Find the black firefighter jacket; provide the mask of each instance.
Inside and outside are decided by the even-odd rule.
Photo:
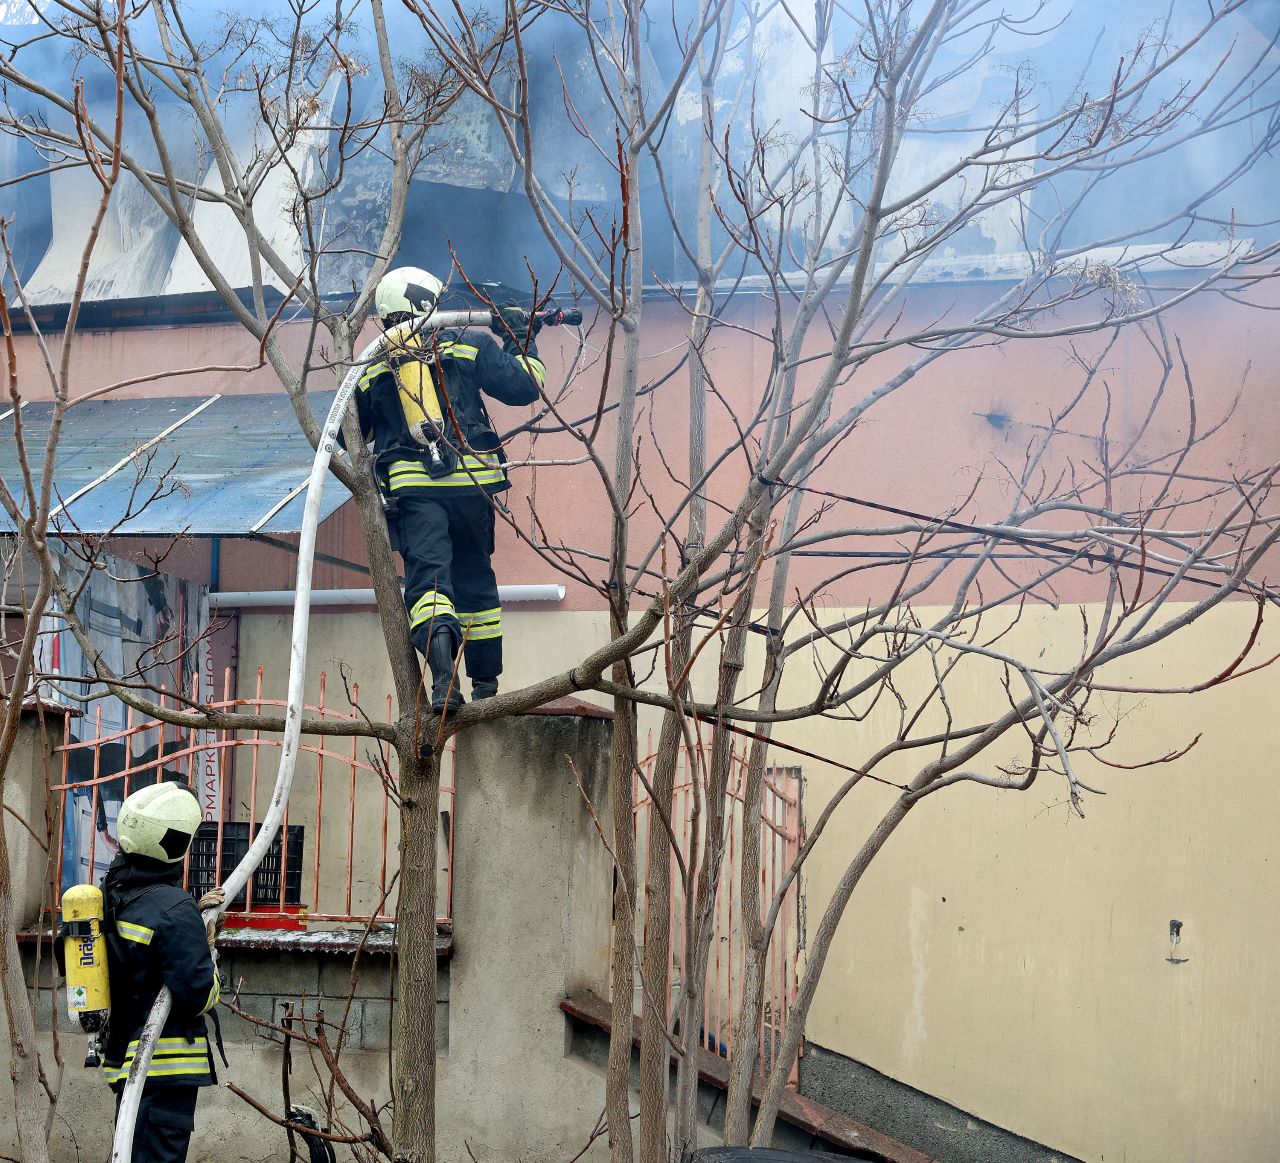
[[[431,341],[429,367],[442,407],[444,436],[457,458],[457,469],[445,476],[430,476],[426,469],[424,452],[409,435],[395,372],[386,360],[371,364],[360,380],[356,400],[362,436],[376,450],[379,487],[387,494],[412,489],[430,489],[441,497],[480,490],[492,494],[508,488],[504,454],[482,398],[482,392],[510,406],[534,403],[545,380],[545,369],[532,342],[522,346],[508,337],[501,348],[487,332],[471,331],[442,331]]]
[[[127,1077],[143,1027],[162,986],[169,988],[173,1005],[146,1076],[147,1085],[211,1086],[216,1080],[206,1030],[205,1015],[219,1002],[220,990],[203,921],[195,900],[181,888],[182,867],[117,856],[103,884],[108,919],[107,932],[111,1010],[102,1063],[107,1084],[117,1086]]]

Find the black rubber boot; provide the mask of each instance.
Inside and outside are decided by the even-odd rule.
[[[432,677],[431,707],[436,713],[455,710],[464,702],[460,685],[460,676],[456,674],[457,640],[448,626],[440,626],[435,629],[429,642],[427,660]]]
[[[498,680],[495,676],[491,678],[477,678],[472,680],[472,697],[474,701],[492,697],[498,693]]]

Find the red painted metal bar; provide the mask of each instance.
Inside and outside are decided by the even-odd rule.
[[[722,1054],[733,1042],[733,1028],[747,952],[742,930],[739,885],[744,828],[745,757],[734,756],[726,810],[726,828],[718,838],[706,835],[706,813],[695,836],[692,824],[692,808],[702,789],[705,746],[700,741],[688,755],[682,750],[678,780],[672,796],[670,820],[691,877],[696,875],[700,860],[710,858],[712,844],[726,844],[717,904],[713,916],[713,948],[706,975],[702,1020],[702,1044],[714,1054]],[[760,872],[761,909],[766,911],[800,848],[802,823],[799,804],[800,779],[797,767],[768,770],[760,809],[761,835]],[[785,1033],[787,1011],[796,994],[799,927],[798,884],[792,882],[767,949],[757,1074],[766,1072]],[[671,971],[667,1002],[668,1017],[676,997],[676,976],[689,963],[684,944],[688,902],[681,888],[675,850],[671,853],[672,883],[668,917],[671,936]],[[646,787],[657,758],[650,750],[640,764],[647,780],[636,779],[632,808],[638,842],[646,838],[650,827],[662,827]],[[637,921],[638,941],[645,941],[651,918],[646,914]],[[799,1072],[793,1068],[791,1083],[795,1085]]]
[[[321,855],[323,846],[324,759],[322,755],[317,758],[317,785],[313,832],[313,879],[312,900],[318,904],[320,897],[320,877]],[[352,737],[352,761],[355,757],[355,737]]]
[[[282,832],[279,886],[258,893],[251,879],[242,908],[228,911],[228,926],[235,927],[238,922],[264,926],[276,921],[294,928],[307,924],[395,921],[395,900],[388,900],[394,805],[376,763],[360,759],[360,739],[354,737],[342,753],[326,748],[323,737],[309,737],[299,749],[316,757],[315,801],[293,803],[293,816],[313,820],[316,863],[312,870],[309,899],[303,898],[300,905],[289,904],[289,832]],[[69,794],[89,794],[95,826],[89,844],[90,869],[101,841],[96,834],[97,810],[105,784],[118,785],[123,774],[126,791],[135,777],[185,760],[188,770],[197,760],[197,752],[210,750],[208,742],[197,748],[194,738],[172,750],[166,750],[161,723],[153,720],[138,723],[130,716],[125,730],[103,735],[100,713],[94,738],[72,742],[70,719],[65,724],[60,759],[61,782],[51,787],[65,818]],[[251,832],[257,820],[258,768],[263,749],[281,747],[281,742],[256,729],[241,736],[224,729],[212,742],[222,772],[237,749],[249,748],[250,775],[247,820],[239,822]],[[328,835],[323,822],[329,781],[325,774],[335,764],[348,768],[348,778],[337,781],[346,791],[346,837]],[[338,908],[327,907],[320,877],[321,848],[340,851],[344,846],[349,854],[345,874],[336,886]],[[258,715],[285,703],[264,696],[265,677],[260,667],[252,699],[232,699],[230,672],[225,677],[221,708],[249,707]],[[162,731],[155,760],[141,765],[132,760],[130,740],[145,732]],[[69,775],[71,752],[93,750],[93,778],[72,784]],[[451,849],[455,828],[450,828],[446,843],[448,885],[439,921],[446,924],[451,920],[454,859]],[[122,741],[126,757],[122,770],[103,771],[102,746]],[[457,773],[452,748],[443,766],[449,773],[448,783],[442,783],[442,804],[454,810]],[[380,897],[375,901],[355,898],[353,881],[358,874],[371,883],[376,867]],[[369,845],[355,843],[355,827],[373,828],[375,819],[380,821],[381,844],[376,857]],[[228,821],[219,820],[216,829],[216,869],[221,869]],[[322,678],[320,705],[306,710],[328,718],[356,718],[327,707]],[[65,852],[59,844],[55,862],[58,886],[62,884]],[[378,745],[391,778],[393,753],[380,741]],[[233,814],[230,800],[224,800],[224,816]],[[387,715],[392,713],[392,701],[387,697]],[[355,868],[357,851],[364,860]],[[51,907],[59,905],[60,890]]]

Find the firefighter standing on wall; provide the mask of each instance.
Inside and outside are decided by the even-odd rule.
[[[182,1163],[186,1158],[199,1088],[217,1082],[204,1019],[220,999],[220,987],[200,909],[222,903],[222,892],[217,888],[197,902],[182,888],[183,862],[201,820],[198,801],[185,787],[163,782],[134,792],[123,801],[117,826],[120,849],[103,882],[112,1008],[102,1054],[102,1071],[119,1100],[145,1023],[162,985],[172,994],[172,1007],[147,1072],[133,1140],[133,1163]]]
[[[546,376],[533,341],[540,323],[520,307],[503,307],[491,325],[503,343],[480,331],[423,330],[420,323],[434,312],[444,285],[433,274],[415,267],[390,270],[375,290],[375,309],[390,338],[385,358],[366,369],[356,399],[362,436],[375,448],[375,475],[387,504],[388,526],[406,565],[406,601],[413,644],[426,658],[432,675],[432,707],[437,711],[456,708],[463,700],[454,674],[460,646],[475,700],[496,695],[502,667],[501,611],[491,557],[494,547],[495,514],[492,496],[509,488],[502,449],[480,393],[517,407],[537,401]]]

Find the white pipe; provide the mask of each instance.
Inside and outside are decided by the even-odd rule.
[[[281,608],[293,605],[295,600],[295,590],[274,590],[270,591],[215,591],[208,595],[211,607],[241,609]],[[499,601],[502,605],[524,603],[557,603],[565,600],[566,588],[561,583],[499,585],[498,590]],[[372,588],[321,589],[310,591],[310,608],[361,606],[375,605],[375,594]]]
[[[279,828],[290,792],[300,739],[308,636],[312,569],[322,494],[338,432],[364,365],[370,363],[387,340],[382,335],[365,349],[344,376],[326,419],[311,469],[299,541],[287,707],[278,774],[270,805],[258,832],[246,854],[223,885],[226,901],[234,899],[263,859]],[[113,1140],[112,1163],[131,1163],[133,1139],[143,1087],[155,1046],[171,1008],[171,994],[162,987],[140,1036],[118,1109]],[[205,924],[216,921],[226,907],[205,910]]]

